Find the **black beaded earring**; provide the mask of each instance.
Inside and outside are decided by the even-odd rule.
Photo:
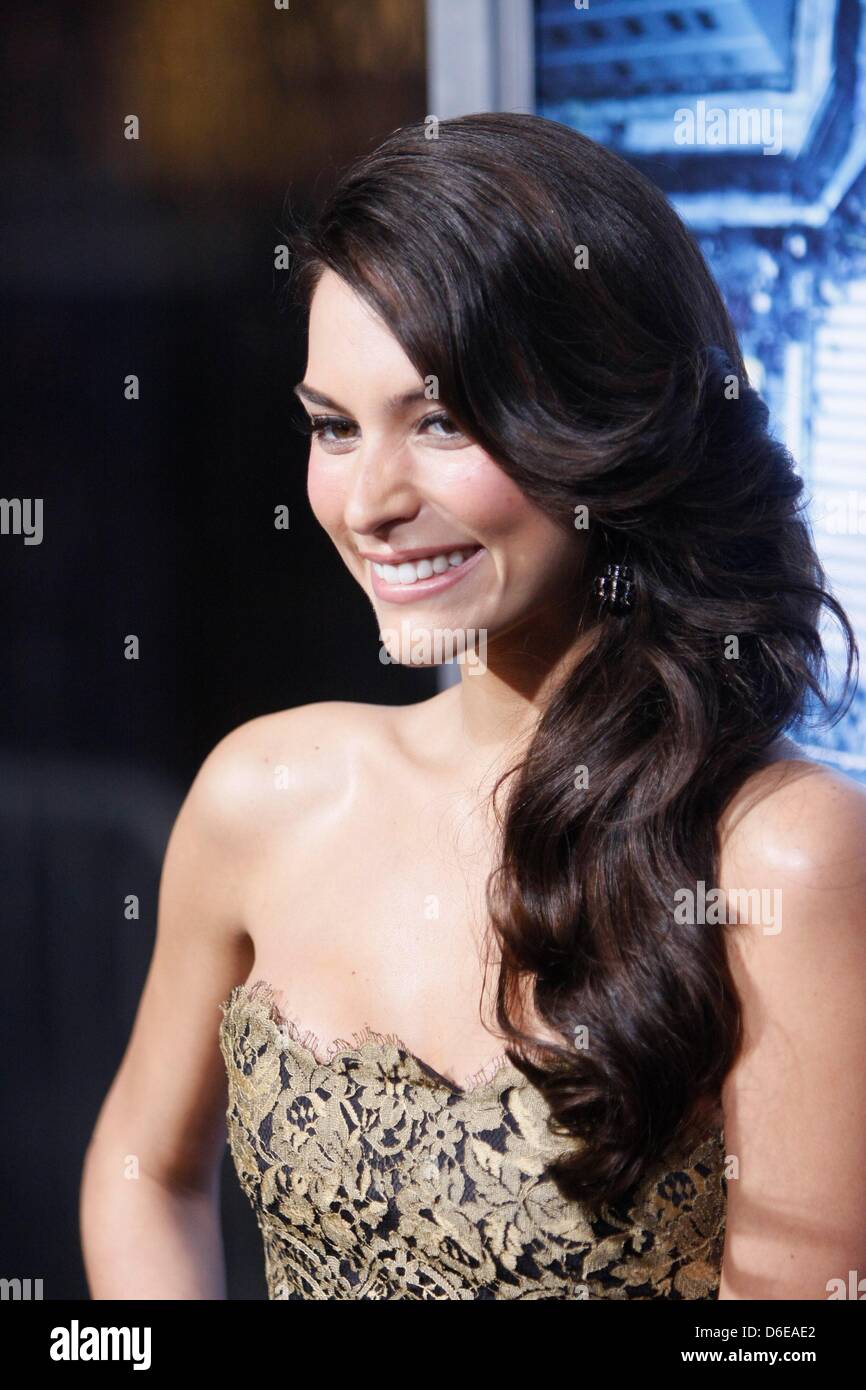
[[[632,610],[635,594],[635,586],[633,580],[633,572],[630,566],[623,564],[608,564],[602,574],[596,577],[592,591],[602,607],[607,607],[609,611],[617,615],[622,615]]]

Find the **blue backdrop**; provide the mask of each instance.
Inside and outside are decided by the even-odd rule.
[[[776,432],[792,451],[807,485],[815,541],[833,591],[846,608],[866,652],[866,477],[862,442],[866,428],[866,3],[855,0],[535,0],[535,102],[538,113],[573,126],[624,155],[663,188],[696,235],[725,296],[741,338],[751,381],[765,395]],[[845,717],[831,730],[797,735],[811,753],[866,781],[866,681]],[[843,654],[832,625],[825,633],[831,664],[837,671]]]

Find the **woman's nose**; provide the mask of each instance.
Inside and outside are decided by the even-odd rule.
[[[386,523],[412,516],[417,512],[419,500],[409,465],[400,448],[383,444],[367,443],[355,454],[344,506],[344,519],[348,528],[358,534],[375,531]]]

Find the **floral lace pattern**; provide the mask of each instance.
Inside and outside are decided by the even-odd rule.
[[[456,1088],[391,1037],[370,1033],[321,1060],[275,1005],[276,991],[262,981],[235,987],[223,1003],[219,1039],[228,1077],[227,1134],[235,1167],[262,1234],[268,1295],[273,1300],[386,1299],[433,1300],[517,1299],[714,1299],[718,1291],[725,1225],[724,1135],[712,1130],[679,1166],[663,1165],[642,1180],[628,1198],[593,1213],[562,1197],[543,1169],[553,1156],[577,1141],[550,1134],[544,1098],[505,1055],[492,1073],[467,1090]]]

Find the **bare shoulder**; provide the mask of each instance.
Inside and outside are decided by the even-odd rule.
[[[254,838],[285,811],[295,814],[310,812],[321,799],[331,797],[337,789],[345,789],[356,766],[394,741],[398,711],[386,706],[340,701],[324,701],[298,706],[255,717],[233,728],[214,747],[201,764],[190,792],[201,820],[218,836],[225,834],[236,844],[239,838]]]
[[[791,984],[790,973],[808,974],[821,961],[826,968],[829,950],[862,952],[866,944],[866,789],[839,771],[800,756],[775,761],[750,776],[728,805],[720,826],[719,886],[732,906],[726,920],[736,921],[736,906],[760,895],[766,920],[732,928],[731,945],[736,962],[768,996],[778,995]],[[774,939],[784,931],[784,955],[774,950]]]
[[[866,865],[866,788],[834,768],[793,754],[772,762],[749,776],[726,808],[720,827],[720,886],[744,885],[747,879],[777,880],[801,891],[833,891],[848,882],[863,881]]]
[[[866,1252],[866,1208],[861,1199],[863,1165],[866,1160],[866,1097],[862,1069],[866,1027],[866,794],[857,782],[825,766],[800,757],[789,757],[760,769],[748,779],[727,808],[721,828],[720,885],[729,905],[727,935],[731,968],[742,1009],[742,1047],[722,1091],[727,1152],[736,1166],[728,1187],[728,1224],[720,1298],[725,1299],[836,1297],[850,1270],[860,1267]]]

